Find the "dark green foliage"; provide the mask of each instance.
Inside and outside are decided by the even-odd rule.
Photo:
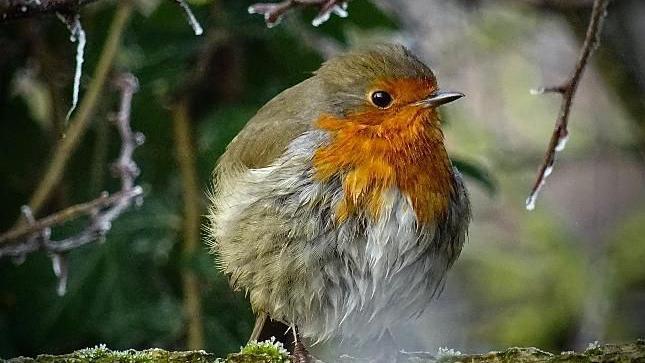
[[[496,182],[490,172],[483,167],[474,163],[458,158],[453,158],[453,165],[464,175],[471,178],[476,181],[490,194],[494,194],[497,190],[497,186]]]

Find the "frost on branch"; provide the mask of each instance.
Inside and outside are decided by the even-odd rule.
[[[349,0],[286,0],[278,3],[256,3],[248,8],[249,14],[259,14],[264,16],[267,27],[271,28],[279,24],[285,14],[297,7],[316,7],[320,10],[317,15],[312,21],[312,25],[316,27],[329,20],[331,14],[335,14],[340,17],[344,18],[348,16],[347,8]]]
[[[82,65],[84,61],[84,54],[86,42],[86,35],[84,30],[80,21],[80,15],[77,13],[73,15],[61,15],[59,12],[58,16],[66,25],[70,32],[70,41],[77,43],[75,62],[76,62],[73,87],[72,104],[66,116],[66,121],[69,121],[71,115],[78,103],[80,88],[80,81],[82,73]]]
[[[188,4],[185,0],[175,0],[176,3],[181,7],[185,14],[188,22],[195,34],[199,36],[203,34],[203,29],[202,27],[194,15]]]

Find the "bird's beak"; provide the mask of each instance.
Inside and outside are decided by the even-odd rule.
[[[437,91],[432,93],[429,97],[418,102],[417,101],[417,105],[425,107],[436,107],[452,102],[461,98],[465,96],[465,95],[459,92],[443,91]]]

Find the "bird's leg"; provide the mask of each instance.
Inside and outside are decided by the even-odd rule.
[[[309,353],[305,347],[299,335],[297,326],[294,324],[292,327],[294,338],[293,363],[309,363],[311,362]]]

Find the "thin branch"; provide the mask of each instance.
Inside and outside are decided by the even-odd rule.
[[[175,106],[173,112],[173,120],[177,160],[180,171],[183,191],[184,217],[182,252],[184,260],[190,261],[200,246],[200,217],[202,213],[202,196],[196,169],[194,145],[189,118],[189,108],[187,98],[182,98]],[[182,280],[184,313],[187,323],[187,348],[192,350],[204,348],[204,337],[201,306],[201,291],[198,278],[192,267],[188,265],[181,270]]]
[[[188,4],[185,0],[174,0],[176,4],[177,4],[181,7],[185,14],[188,22],[192,28],[195,34],[199,36],[203,34],[203,29],[202,27],[194,15]]]
[[[16,19],[27,18],[47,14],[53,14],[57,13],[64,14],[70,14],[77,13],[81,6],[82,7],[97,0],[0,0],[0,23]]]
[[[0,246],[8,242],[19,239],[32,235],[41,230],[62,224],[67,221],[86,215],[89,215],[98,209],[106,208],[111,206],[121,199],[130,197],[130,193],[118,192],[110,195],[106,193],[102,193],[99,197],[91,201],[71,206],[48,216],[33,222],[18,226],[0,235]]]
[[[276,3],[256,3],[248,8],[249,14],[260,14],[264,16],[267,27],[271,28],[279,24],[285,14],[296,8],[303,7],[316,7],[320,10],[317,15],[312,21],[312,25],[317,27],[328,20],[332,13],[344,18],[348,16],[347,8],[349,0],[287,0]]]
[[[139,204],[142,193],[142,188],[135,185],[135,179],[140,172],[132,158],[135,148],[143,143],[144,139],[143,135],[139,133],[133,133],[130,126],[130,110],[133,95],[137,88],[136,78],[128,74],[118,78],[116,84],[121,93],[120,109],[114,121],[122,141],[120,155],[112,167],[113,172],[118,176],[121,182],[121,187],[120,191],[111,195],[105,192],[98,198],[92,201],[70,207],[64,210],[39,220],[34,219],[31,209],[27,206],[22,207],[22,212],[27,222],[25,226],[20,226],[0,236],[0,257],[7,256],[15,257],[22,262],[27,254],[40,250],[46,251],[51,257],[53,270],[59,281],[58,290],[59,295],[64,295],[67,281],[67,266],[65,254],[71,250],[93,242],[103,237],[111,228],[113,221],[134,203]],[[51,228],[83,215],[89,215],[89,220],[86,226],[79,233],[60,240],[51,240]]]
[[[37,214],[49,198],[51,193],[60,181],[68,161],[81,140],[89,124],[101,92],[111,69],[119,46],[121,37],[133,9],[133,4],[129,1],[122,1],[119,6],[110,27],[107,40],[101,53],[95,72],[78,110],[65,133],[65,137],[61,139],[55,148],[52,159],[48,166],[44,176],[30,200],[29,206],[33,213]]]
[[[539,170],[537,178],[529,195],[526,201],[526,206],[527,210],[533,210],[535,207],[535,203],[541,189],[544,186],[546,178],[552,173],[556,157],[556,153],[563,150],[569,137],[568,128],[569,117],[573,100],[581,78],[588,63],[590,56],[597,47],[599,43],[599,37],[607,11],[608,4],[612,0],[595,0],[594,3],[590,20],[583,45],[574,70],[571,76],[561,85],[553,87],[547,87],[531,91],[532,94],[557,93],[562,96],[562,101],[560,109],[550,141],[545,156],[544,161]]]

